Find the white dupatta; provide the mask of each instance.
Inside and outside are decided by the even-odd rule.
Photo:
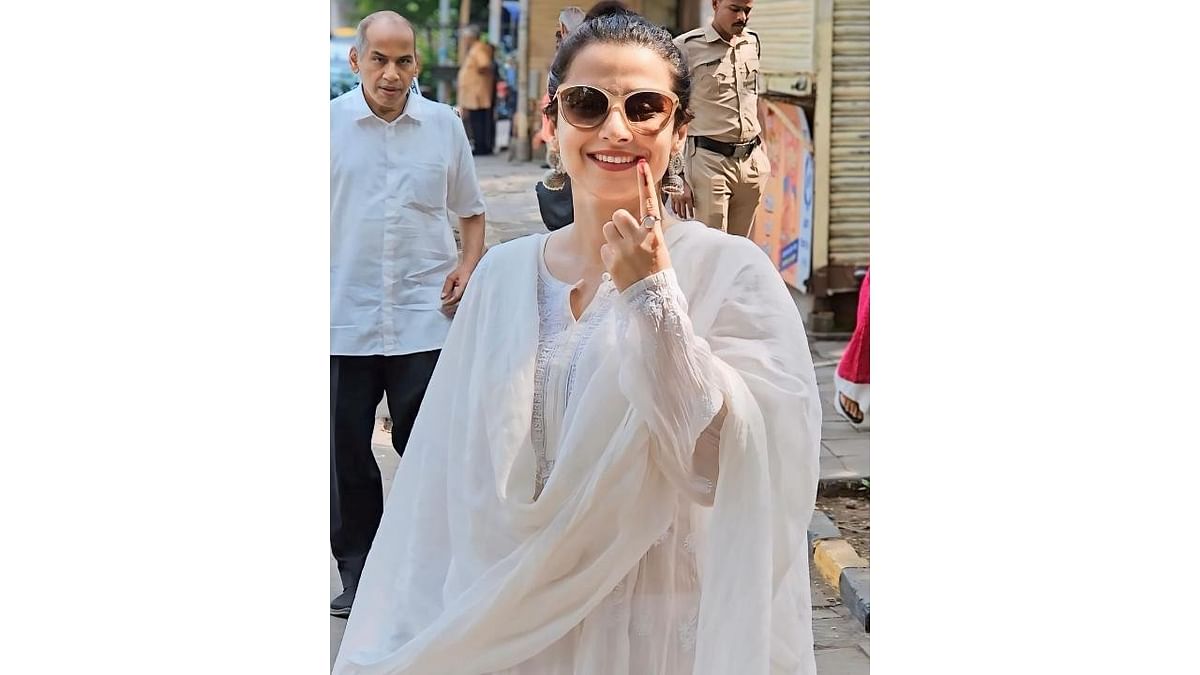
[[[525,237],[492,249],[477,268],[455,319],[393,483],[334,668],[334,675],[482,675],[520,666],[552,645],[594,612],[673,523],[681,500],[677,469],[696,443],[665,427],[639,359],[647,358],[637,340],[606,355],[583,388],[563,436],[561,456],[542,494],[533,502],[534,456],[530,428],[539,322],[536,289],[540,237]],[[814,674],[806,530],[815,499],[821,413],[812,363],[799,314],[775,268],[755,244],[688,221],[669,226],[665,235],[696,339],[717,374],[727,416],[720,434],[719,472],[711,507],[694,505],[700,594],[693,674]],[[623,671],[599,645],[580,644],[574,675],[608,675]]]

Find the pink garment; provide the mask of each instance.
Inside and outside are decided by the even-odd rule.
[[[870,346],[869,310],[870,296],[869,288],[870,272],[869,267],[860,290],[857,313],[857,323],[852,337],[840,361],[837,372],[838,376],[851,383],[858,384],[870,384],[869,370],[870,360],[869,356]]]
[[[839,363],[835,378],[835,388],[836,392],[833,403],[836,409],[851,425],[860,430],[867,430],[870,426],[870,373],[869,284],[870,274],[869,267],[860,290],[855,331]],[[856,403],[861,414],[861,420],[853,419],[842,405],[839,394]]]

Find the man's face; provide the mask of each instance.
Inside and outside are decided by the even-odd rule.
[[[377,114],[385,115],[398,114],[403,110],[412,81],[419,72],[419,63],[415,52],[414,35],[408,26],[402,22],[381,20],[373,23],[366,30],[363,54],[359,54],[356,47],[352,47],[350,54],[351,67],[360,77],[364,94]]]
[[[713,22],[719,32],[733,36],[741,35],[744,30],[752,9],[754,0],[713,0],[713,7],[714,11]]]

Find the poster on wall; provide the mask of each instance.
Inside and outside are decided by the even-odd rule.
[[[812,141],[804,111],[798,106],[760,96],[759,103],[764,145],[771,167],[771,173],[765,184],[751,237],[773,261],[785,281],[794,288],[803,291],[811,273],[814,169]]]

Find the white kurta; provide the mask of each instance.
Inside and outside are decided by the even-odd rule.
[[[681,675],[688,673],[814,673],[805,533],[815,494],[820,421],[815,378],[798,314],[772,265],[752,243],[690,223],[676,223],[665,232],[675,267],[619,293],[606,282],[578,320],[570,313],[569,285],[551,277],[542,260],[545,235],[518,240],[490,251],[472,279],[397,475],[342,644],[334,673]]]
[[[504,671],[505,675],[521,675],[590,672],[584,665],[592,657],[621,654],[628,665],[617,672],[640,673],[691,673],[699,606],[699,589],[687,498],[679,494],[679,509],[673,522],[636,567],[581,624],[531,660]],[[572,313],[570,297],[573,286],[552,276],[545,265],[544,252],[548,235],[541,235],[538,260],[539,345],[534,387],[532,441],[537,463],[533,498],[539,497],[559,455],[567,408],[578,386],[585,386],[595,371],[597,357],[619,347],[619,333],[629,334],[628,322],[664,320],[674,326],[686,321],[683,303],[676,302],[677,283],[673,272],[658,274],[618,294],[612,282],[604,282],[578,319]],[[712,375],[704,376],[705,366],[685,332],[683,339],[663,341],[662,349],[646,349],[648,376],[666,385],[659,389],[663,405],[694,412],[693,426],[709,422],[720,407],[721,395]],[[706,494],[712,491],[711,478],[697,478],[699,493]],[[709,441],[707,451],[716,452],[716,443]],[[584,653],[582,644],[595,654]],[[655,340],[653,326],[648,337]]]

